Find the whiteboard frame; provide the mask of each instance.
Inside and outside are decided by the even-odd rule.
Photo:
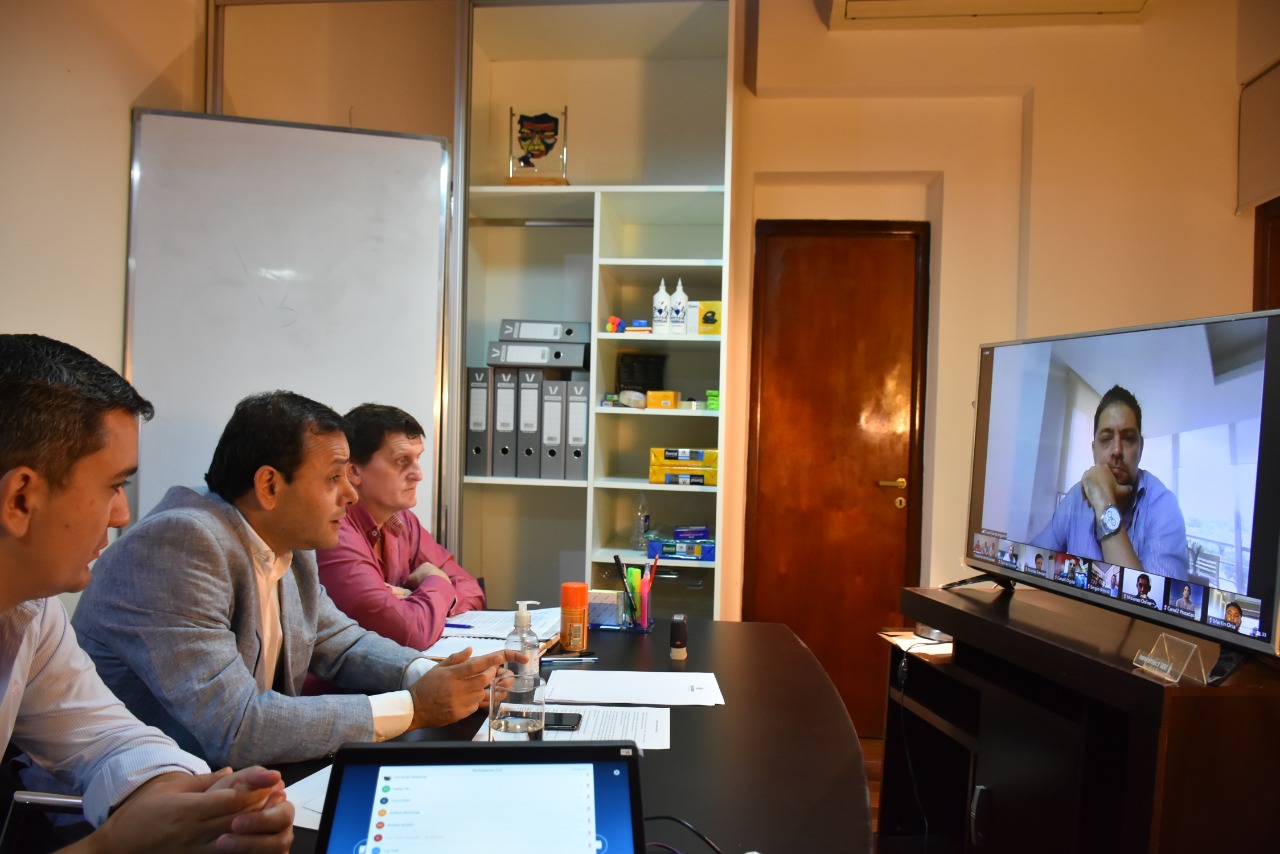
[[[149,371],[156,366],[140,364],[140,352],[149,352],[155,343],[146,337],[155,333],[144,307],[146,299],[158,299],[144,267],[150,263],[145,250],[139,258],[139,242],[154,238],[145,205],[155,203],[140,193],[140,178],[148,159],[144,125],[174,120],[255,126],[269,132],[315,131],[319,134],[342,134],[345,143],[357,138],[426,142],[432,159],[438,146],[438,197],[432,192],[423,208],[436,212],[437,224],[425,223],[420,233],[434,232],[435,255],[412,269],[422,269],[422,281],[431,285],[424,294],[413,294],[425,309],[408,317],[432,334],[418,349],[425,359],[415,359],[414,347],[405,347],[404,357],[391,364],[358,364],[362,335],[376,335],[386,327],[377,314],[373,325],[353,337],[347,322],[363,312],[343,314],[342,330],[321,325],[320,330],[333,333],[345,356],[338,374],[345,385],[323,396],[299,390],[341,412],[367,399],[399,406],[417,417],[428,434],[422,461],[424,475],[415,512],[430,530],[435,530],[440,509],[442,400],[444,373],[446,271],[450,264],[449,223],[452,165],[448,142],[438,137],[140,108],[133,111],[133,146],[130,175],[130,201],[126,287],[125,374],[157,407],[156,419],[142,427],[140,439],[140,470],[130,499],[133,519],[148,511],[171,485],[202,486],[189,475],[176,477],[168,470],[171,464],[155,446],[169,428],[164,421],[166,405],[171,405],[171,389],[149,388]],[[408,377],[415,368],[425,373],[430,368],[430,381],[419,386],[420,394],[366,394],[364,389],[377,384],[371,377]],[[272,381],[265,362],[258,363],[264,372],[246,383],[236,399],[255,392],[290,386]],[[195,443],[192,452],[202,476],[213,449]],[[209,413],[216,439],[232,410],[227,405],[224,412]],[[261,337],[244,342],[230,335],[229,346],[262,347]],[[181,360],[164,364],[163,373],[181,370]],[[209,167],[207,160],[193,160],[199,168]],[[199,389],[188,398],[201,398],[205,390]],[[326,383],[336,377],[326,373]]]

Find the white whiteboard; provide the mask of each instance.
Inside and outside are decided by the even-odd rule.
[[[444,142],[436,138],[284,124],[196,114],[138,110],[134,114],[128,276],[127,376],[156,407],[156,417],[141,428],[135,519],[146,514],[172,485],[201,486],[218,438],[237,401],[255,392],[286,388],[342,411],[366,401],[396,405],[416,416],[427,432],[417,513],[432,530],[438,484],[439,400],[449,165]]]

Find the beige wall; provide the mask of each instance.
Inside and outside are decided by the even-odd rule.
[[[728,400],[748,399],[752,233],[755,219],[776,217],[891,218],[922,208],[933,225],[933,268],[924,491],[924,581],[935,585],[967,574],[960,565],[967,501],[977,346],[985,342],[1245,311],[1251,304],[1252,216],[1234,216],[1236,84],[1236,5],[1215,0],[1159,0],[1142,25],[829,32],[808,0],[762,0],[741,5],[738,26],[744,65],[755,70],[755,90],[737,89],[733,200],[731,377]],[[745,460],[746,417],[732,417],[726,451],[731,460]],[[743,483],[728,486],[726,518],[741,520]],[[740,584],[741,556],[726,548],[725,586]]]
[[[0,0],[0,185],[0,332],[35,331],[68,340],[116,367],[122,367],[131,107],[138,106],[191,110],[203,104],[203,0],[41,0]]]
[[[40,0],[0,0],[0,151],[0,332],[38,332],[71,342],[117,368],[123,368],[127,218],[129,190],[130,110],[135,106],[191,110],[203,104],[203,0]],[[63,597],[72,609],[79,594]]]
[[[1251,216],[1234,217],[1235,133],[1238,64],[1236,5],[1222,0],[1159,0],[1141,25],[828,32],[810,0],[759,0],[755,27],[746,18],[756,0],[734,0],[740,50],[753,32],[756,94],[739,86],[735,104],[732,351],[726,455],[740,464],[745,455],[752,224],[757,217],[927,217],[934,225],[925,500],[925,578],[935,584],[958,576],[967,489],[976,347],[979,342],[1243,311],[1250,306]],[[0,331],[38,331],[69,340],[116,366],[122,365],[130,107],[200,110],[203,104],[203,0],[0,0],[0,259]],[[725,548],[726,617],[740,612],[741,549]],[[744,480],[726,485],[727,546],[740,539]],[[1249,63],[1269,51],[1250,42]]]
[[[385,0],[375,1],[232,6],[225,12],[224,89],[223,111],[230,115],[453,138],[454,132],[457,28],[454,0]]]
[[[1240,83],[1247,83],[1280,60],[1280,5],[1273,0],[1238,0],[1238,20],[1237,24],[1238,40],[1237,75]]]

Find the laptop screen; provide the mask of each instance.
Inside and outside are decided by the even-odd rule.
[[[512,744],[429,742],[347,746],[336,754],[323,814],[317,853],[408,854],[412,852],[447,852],[453,854],[504,854],[513,850],[559,854],[644,851],[638,768],[639,751],[632,742],[595,742]]]

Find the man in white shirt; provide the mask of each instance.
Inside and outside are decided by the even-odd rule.
[[[68,851],[287,851],[292,838],[293,806],[285,801],[279,773],[259,768],[211,773],[206,763],[183,751],[163,733],[138,721],[108,690],[77,643],[57,594],[82,590],[91,579],[89,564],[106,544],[106,528],[126,525],[130,515],[121,489],[137,467],[138,417],[150,418],[153,407],[114,371],[74,347],[38,335],[0,335],[0,691],[0,736],[24,750],[35,763],[83,795],[85,816],[98,829]]]
[[[419,653],[361,628],[333,604],[318,581],[314,548],[335,546],[341,521],[357,496],[347,478],[349,454],[341,416],[325,406],[289,391],[254,395],[239,402],[217,445],[206,478],[209,494],[174,486],[154,510],[102,554],[95,568],[95,582],[83,596],[72,623],[103,679],[140,719],[165,731],[183,747],[216,763],[304,761],[331,753],[343,742],[387,740],[413,728],[449,724],[477,711],[504,655],[470,657],[469,650],[434,666]],[[308,672],[351,693],[301,696]]]

